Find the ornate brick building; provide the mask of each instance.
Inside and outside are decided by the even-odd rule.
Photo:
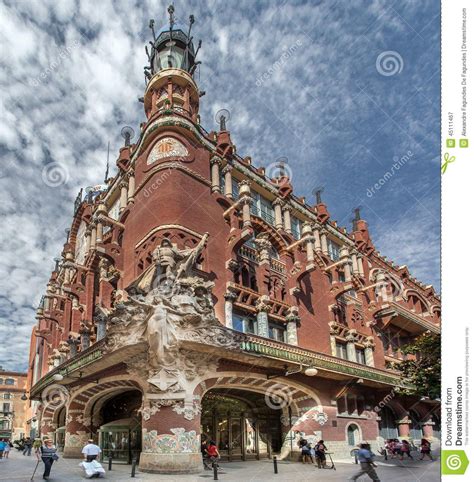
[[[18,440],[23,437],[28,433],[26,429],[26,414],[27,402],[26,393],[27,377],[26,373],[10,371],[4,371],[0,365],[0,439]]]
[[[308,439],[324,438],[331,450],[345,456],[361,438],[376,443],[383,437],[437,437],[438,423],[436,402],[397,396],[394,391],[401,381],[393,365],[402,359],[401,347],[425,331],[440,332],[440,301],[433,289],[412,278],[406,266],[396,266],[374,249],[367,224],[357,211],[351,231],[336,225],[319,193],[316,206],[295,195],[284,165],[270,175],[237,154],[222,114],[219,132],[208,132],[200,125],[199,106],[202,95],[193,77],[197,64],[189,26],[175,25],[171,8],[170,25],[153,35],[143,101],[146,116],[136,143],[130,143],[130,130],[124,130],[125,146],[119,150],[116,176],[76,199],[71,228],[37,314],[29,365],[30,399],[35,400],[41,433],[54,436],[67,457],[79,456],[82,444],[91,436],[98,437],[105,454],[126,462],[140,453],[140,469],[155,472],[191,472],[201,470],[200,435],[217,440],[222,456],[231,459],[261,458],[275,452],[286,458],[298,452],[297,441],[303,435]]]

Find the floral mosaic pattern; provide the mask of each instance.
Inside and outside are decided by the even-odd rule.
[[[184,428],[173,428],[171,430],[172,434],[158,434],[156,430],[149,431],[145,429],[143,431],[143,451],[148,452],[165,454],[176,453],[199,453],[200,447],[197,434],[194,430],[186,432]]]

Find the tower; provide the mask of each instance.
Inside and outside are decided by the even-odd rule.
[[[150,20],[149,25],[153,35],[153,41],[149,42],[150,48],[145,47],[149,63],[144,69],[147,86],[143,100],[146,114],[148,119],[157,113],[172,107],[197,122],[200,93],[193,77],[200,62],[195,60],[201,45],[201,40],[195,50],[191,33],[194,22],[194,16],[190,14],[188,27],[175,22],[174,15],[174,8],[171,4],[168,8],[169,18],[169,25],[165,26],[155,33],[154,26],[154,20]]]

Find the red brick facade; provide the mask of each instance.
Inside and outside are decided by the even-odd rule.
[[[81,442],[98,432],[98,425],[77,422],[78,415],[90,416],[88,403],[132,387],[147,393],[146,381],[134,379],[124,363],[136,353],[114,354],[99,351],[107,337],[107,316],[129,296],[127,289],[152,264],[152,252],[167,238],[178,251],[195,247],[206,232],[210,238],[196,265],[195,274],[214,283],[212,294],[215,313],[223,326],[247,332],[247,345],[242,348],[242,357],[228,356],[224,348],[215,357],[223,360],[217,371],[226,373],[227,386],[264,393],[276,382],[284,385],[293,382],[295,392],[283,412],[292,406],[297,420],[282,423],[284,432],[320,433],[335,449],[347,455],[350,447],[347,437],[348,424],[356,424],[361,438],[376,442],[382,422],[379,411],[390,405],[401,435],[416,437],[413,416],[424,435],[431,435],[436,413],[428,403],[391,396],[383,401],[397,383],[397,373],[387,367],[401,358],[399,347],[426,331],[440,332],[440,300],[432,288],[414,279],[405,266],[396,266],[374,249],[366,221],[356,218],[351,232],[336,225],[323,201],[314,206],[294,195],[290,179],[284,174],[270,180],[263,169],[252,166],[251,159],[238,157],[227,130],[207,133],[198,123],[199,93],[192,76],[184,69],[170,68],[157,71],[149,80],[144,99],[146,118],[136,143],[122,148],[117,159],[118,173],[93,195],[80,195],[60,263],[51,276],[32,337],[29,378],[32,398],[40,399],[44,390],[56,382],[51,375],[62,372],[62,382],[73,395],[67,401],[65,455],[78,455]],[[143,430],[166,434],[172,426],[200,432],[199,415],[187,420],[170,406],[161,406],[160,411],[141,421]],[[52,434],[58,426],[55,415],[43,398],[42,432]],[[199,398],[214,386],[225,386],[214,378],[203,377],[194,394]],[[301,364],[301,373],[268,380],[265,375],[284,374],[286,364],[294,372]],[[303,374],[308,366],[319,370],[314,378]],[[177,461],[163,463],[163,471],[176,471],[170,468]],[[323,413],[319,419],[312,414]]]

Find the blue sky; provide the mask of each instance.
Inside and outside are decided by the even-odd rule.
[[[313,202],[313,188],[324,186],[323,198],[338,223],[349,227],[353,208],[360,205],[376,247],[395,263],[408,265],[414,277],[439,289],[440,278],[439,73],[439,2],[431,1],[232,1],[175,1],[177,19],[185,24],[190,13],[195,14],[194,37],[203,40],[198,86],[207,93],[201,100],[201,123],[209,130],[216,128],[214,114],[222,107],[232,112],[228,126],[241,157],[251,156],[255,165],[269,166],[280,157],[288,157],[296,193]],[[2,55],[0,77],[2,108],[0,112],[0,213],[2,217],[0,273],[0,366],[25,370],[30,331],[35,321],[34,311],[65,238],[64,231],[71,221],[73,201],[80,188],[103,180],[108,140],[113,160],[121,145],[120,128],[128,124],[136,130],[145,117],[137,97],[143,95],[144,46],[150,38],[148,19],[155,18],[157,28],[167,22],[166,1],[100,1],[71,0],[31,2],[2,0],[0,7]],[[387,181],[375,187],[384,175]]]

